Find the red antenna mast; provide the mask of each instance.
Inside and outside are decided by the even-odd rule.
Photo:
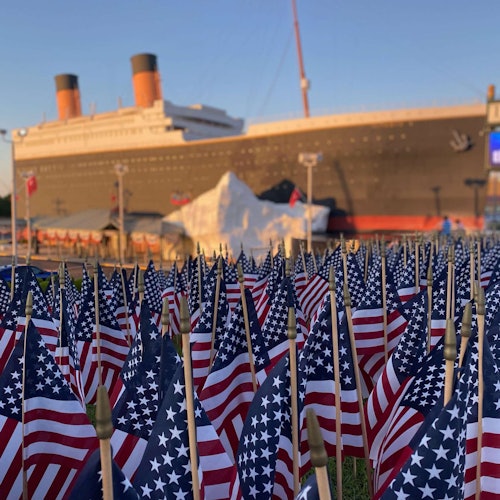
[[[309,80],[306,78],[305,73],[303,61],[299,27],[296,4],[296,0],[292,0],[292,7],[294,22],[294,27],[296,43],[298,60],[299,64],[300,82],[304,112],[304,116],[307,118],[310,116],[309,109],[308,97],[307,93],[309,88]]]

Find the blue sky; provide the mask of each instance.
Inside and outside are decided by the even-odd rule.
[[[89,0],[81,1],[45,0],[25,0],[21,2],[3,2],[0,11],[0,128],[9,129],[34,125],[43,119],[52,120],[57,116],[54,76],[60,73],[78,74],[83,113],[88,113],[92,104],[98,112],[116,109],[119,97],[125,106],[133,104],[130,56],[147,51],[157,55],[164,98],[182,105],[201,103],[225,108],[231,114],[247,121],[302,116],[302,106],[290,0]],[[500,88],[500,0],[297,0],[306,76],[312,81],[309,98],[312,115],[340,112],[467,103],[484,100],[487,87],[491,82]],[[0,195],[10,191],[10,147],[0,143]]]

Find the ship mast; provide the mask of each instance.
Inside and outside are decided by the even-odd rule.
[[[300,83],[302,95],[303,107],[304,111],[304,115],[307,119],[310,115],[309,110],[308,96],[307,94],[309,87],[309,82],[305,75],[300,36],[298,20],[296,4],[296,0],[291,0],[292,4],[292,8],[294,21],[294,27],[298,60],[299,65]]]

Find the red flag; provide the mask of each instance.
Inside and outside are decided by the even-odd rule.
[[[291,194],[289,199],[289,203],[291,207],[294,207],[295,203],[300,200],[302,199],[302,193],[298,187],[295,187]]]
[[[28,195],[29,196],[31,196],[37,189],[37,185],[36,176],[34,175],[30,175],[26,180],[26,187]]]

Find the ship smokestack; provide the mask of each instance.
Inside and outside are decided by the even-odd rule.
[[[78,76],[71,74],[61,74],[55,76],[56,90],[56,96],[59,120],[65,120],[67,119],[81,116],[81,108],[80,95],[78,85]]]
[[[135,103],[139,107],[151,107],[156,100],[162,100],[162,94],[160,84],[160,76],[158,71],[156,55],[151,54],[139,54],[131,57]]]
[[[490,102],[495,100],[495,91],[496,93],[495,85],[490,84],[488,87],[487,98],[488,101]]]

